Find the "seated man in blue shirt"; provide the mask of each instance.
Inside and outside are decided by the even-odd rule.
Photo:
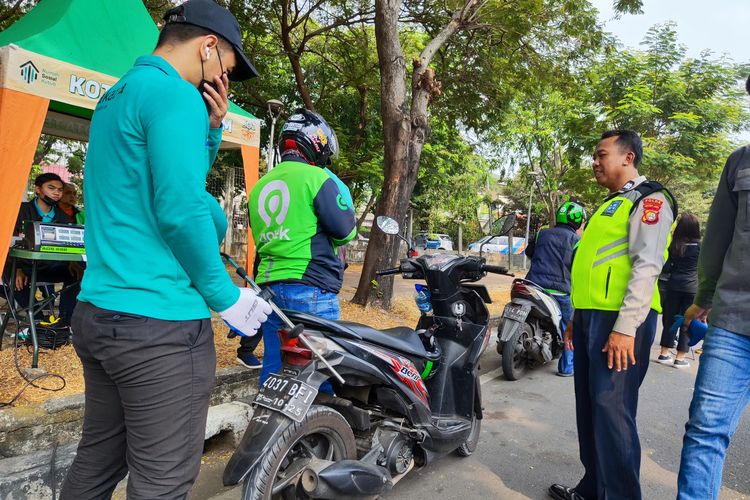
[[[66,216],[57,205],[63,194],[63,181],[56,173],[45,173],[36,177],[34,182],[36,198],[21,204],[14,230],[14,235],[22,235],[24,221],[38,221],[64,224],[69,222]],[[66,262],[56,262],[46,261],[37,263],[37,278],[38,282],[63,283],[63,291],[60,297],[60,322],[55,326],[64,326],[69,325],[76,302],[76,298],[80,289],[78,285],[82,272],[80,265]],[[15,280],[15,299],[19,306],[25,308],[29,303],[29,280],[32,264],[25,260],[19,260]]]
[[[570,298],[572,261],[575,248],[580,238],[577,232],[584,221],[586,216],[584,208],[576,202],[565,202],[556,212],[556,226],[540,230],[533,245],[529,245],[526,252],[531,259],[531,267],[526,277],[548,291],[559,304],[562,316],[561,331],[565,331],[567,325],[572,316],[573,311]],[[567,377],[573,375],[573,351],[566,348],[563,352],[558,364],[558,375]]]

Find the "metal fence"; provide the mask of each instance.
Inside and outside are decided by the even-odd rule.
[[[239,262],[244,262],[247,252],[247,247],[249,226],[247,206],[247,196],[243,169],[235,167],[217,168],[208,179],[206,185],[206,189],[217,200],[224,211],[228,224],[226,235],[221,247],[223,251]]]

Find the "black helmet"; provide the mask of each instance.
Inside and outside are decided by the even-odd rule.
[[[298,109],[286,122],[281,130],[278,146],[282,155],[289,150],[298,150],[309,163],[322,167],[330,164],[332,157],[338,157],[339,147],[335,132],[319,114],[305,109]]]
[[[568,201],[559,207],[556,214],[556,222],[559,224],[566,224],[577,230],[581,227],[582,223],[586,220],[586,215],[585,210],[579,203]]]

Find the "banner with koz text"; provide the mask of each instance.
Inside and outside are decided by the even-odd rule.
[[[100,98],[118,79],[113,77],[32,52],[12,44],[0,48],[0,88],[7,88],[88,109],[94,109]],[[235,144],[243,144],[253,147],[260,147],[260,120],[250,118],[233,113],[228,113],[224,121],[223,141]]]

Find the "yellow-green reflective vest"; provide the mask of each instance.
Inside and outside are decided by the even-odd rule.
[[[659,189],[649,189],[648,193],[644,194],[636,189],[623,193],[608,200],[600,206],[588,221],[576,251],[571,272],[571,296],[574,309],[588,309],[612,311],[619,311],[625,296],[632,269],[628,240],[630,216],[633,208],[643,197],[656,191],[664,191],[670,201],[673,197],[659,185]],[[654,289],[651,308],[661,314],[660,294],[656,285],[657,275],[654,279]],[[670,233],[664,255],[665,262],[671,237]]]

